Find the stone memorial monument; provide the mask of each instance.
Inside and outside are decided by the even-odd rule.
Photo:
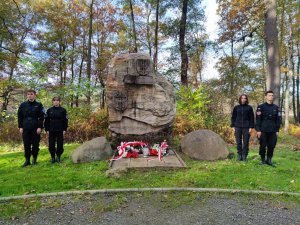
[[[157,142],[158,143],[164,140],[169,140],[172,130],[172,124],[176,111],[175,92],[172,84],[163,77],[153,71],[153,65],[148,54],[134,53],[122,54],[118,55],[113,58],[107,79],[107,89],[106,98],[109,114],[109,128],[113,136],[113,143],[119,144],[122,141],[145,141],[151,143]]]

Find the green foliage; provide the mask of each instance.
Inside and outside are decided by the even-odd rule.
[[[207,106],[209,102],[207,94],[204,85],[197,89],[194,89],[190,87],[181,86],[177,93],[177,113],[175,121],[174,130],[174,135],[183,135],[191,131],[205,127],[206,120],[208,117],[207,110]]]
[[[177,105],[177,109],[179,113],[179,114],[183,114],[188,115],[189,113],[191,117],[196,116],[204,113],[207,107],[206,107],[209,102],[207,95],[205,91],[204,86],[199,87],[201,88],[196,89],[190,88],[192,87],[187,87],[181,86],[179,91],[177,93],[178,98]]]
[[[32,57],[25,57],[20,59],[20,66],[22,66],[23,70],[22,76],[19,78],[19,82],[23,84],[26,88],[31,89],[39,90],[39,88],[43,83],[47,82],[47,78],[46,73],[47,75],[47,70],[43,62],[42,63],[39,59]]]

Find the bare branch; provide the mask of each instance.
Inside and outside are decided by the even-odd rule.
[[[25,18],[25,17],[22,13],[16,1],[14,0],[13,1],[15,4],[19,12],[19,13],[24,20]]]
[[[0,17],[3,22],[3,24],[7,31],[10,35],[13,40],[14,37],[12,32],[11,32],[6,24],[5,20],[1,15]]]
[[[14,54],[16,53],[12,50],[3,46],[0,46],[0,48],[1,48],[10,52]]]

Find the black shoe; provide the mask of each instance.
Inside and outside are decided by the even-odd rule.
[[[267,163],[265,161],[260,161],[262,162],[259,164],[264,165]]]
[[[33,157],[32,164],[32,165],[36,165],[37,163],[37,157]]]
[[[56,162],[59,163],[61,162],[61,160],[60,156],[57,156]]]
[[[242,161],[247,161],[247,155],[242,155]]]
[[[242,154],[238,154],[238,158],[237,156],[238,161],[242,161],[243,159],[242,158]]]
[[[28,159],[27,157],[23,165],[21,166],[24,167],[25,167],[32,164],[30,162],[30,156]]]
[[[271,157],[267,157],[267,159],[266,164],[272,166],[273,166],[273,164],[271,160],[272,158]]]
[[[53,158],[52,156],[51,161],[52,164],[56,162],[56,160],[54,156]]]

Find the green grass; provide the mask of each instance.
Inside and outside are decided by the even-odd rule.
[[[63,155],[61,164],[50,164],[50,155],[46,147],[41,148],[38,160],[38,165],[22,168],[21,166],[24,161],[23,152],[6,152],[0,146],[0,197],[29,194],[34,193],[44,193],[62,191],[94,189],[111,188],[132,188],[155,187],[189,187],[208,188],[206,187],[219,188],[261,190],[296,192],[300,192],[300,151],[291,151],[290,144],[290,138],[286,144],[279,143],[275,151],[273,161],[277,167],[264,166],[260,166],[258,154],[258,146],[252,146],[249,155],[249,159],[247,163],[238,162],[235,158],[231,159],[210,162],[208,161],[196,161],[182,155],[183,159],[190,168],[183,170],[151,170],[147,171],[131,170],[125,173],[119,178],[106,177],[105,173],[109,165],[108,161],[100,161],[91,163],[77,164],[73,164],[70,159],[70,155],[75,148],[79,146],[78,144],[71,144],[65,145],[65,152]],[[234,147],[230,147],[230,151],[235,152]]]

